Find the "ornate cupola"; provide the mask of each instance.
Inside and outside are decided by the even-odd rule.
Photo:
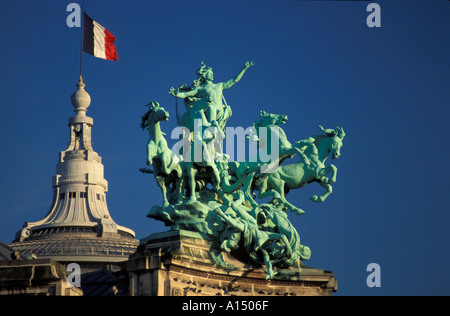
[[[108,188],[108,183],[104,178],[104,168],[101,158],[93,149],[91,139],[93,123],[93,119],[85,115],[90,104],[91,99],[80,76],[76,91],[72,94],[71,99],[76,114],[69,119],[70,141],[66,150],[60,152],[56,175],[52,178],[54,193],[52,205],[48,213],[42,220],[32,223],[26,222],[21,230],[17,232],[15,240],[10,246],[24,255],[33,254],[39,258],[52,258],[58,261],[68,263],[74,262],[91,266],[102,263],[114,263],[128,260],[129,255],[134,252],[138,244],[134,233],[131,229],[117,225],[111,217],[107,206],[106,195]]]

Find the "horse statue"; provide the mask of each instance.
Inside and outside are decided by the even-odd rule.
[[[178,156],[173,154],[171,149],[168,147],[166,139],[164,137],[165,134],[161,131],[160,124],[161,121],[168,121],[169,117],[169,113],[160,106],[158,102],[151,102],[145,106],[149,107],[148,111],[141,117],[141,128],[149,130],[149,140],[147,146],[147,165],[153,165],[153,171],[141,169],[142,172],[153,173],[158,185],[161,189],[163,196],[163,208],[169,205],[169,199],[182,199],[182,174],[181,161]],[[172,196],[168,198],[168,188],[172,187],[169,191]]]
[[[278,170],[259,181],[254,184],[254,188],[259,192],[258,198],[261,199],[271,196],[275,199],[279,199],[285,207],[299,215],[304,214],[304,211],[296,207],[287,201],[285,197],[289,190],[303,187],[312,182],[318,182],[326,191],[320,196],[314,195],[310,198],[314,202],[323,202],[332,192],[332,184],[336,182],[337,168],[332,164],[325,166],[326,159],[331,155],[332,159],[336,159],[340,157],[340,150],[343,145],[343,140],[345,136],[344,130],[338,126],[336,130],[329,129],[325,129],[321,126],[318,126],[324,134],[310,138],[310,141],[302,141],[307,146],[304,152],[311,164],[307,165],[302,162],[280,166]],[[331,178],[325,177],[331,171]]]
[[[278,152],[279,156],[280,164],[287,158],[291,158],[295,155],[298,154],[305,164],[310,164],[308,159],[301,149],[298,142],[293,146],[288,140],[286,135],[284,131],[280,126],[285,124],[288,119],[288,115],[282,115],[278,114],[268,113],[263,110],[260,113],[261,119],[253,123],[254,131],[256,132],[256,136],[258,140],[260,150],[268,150],[267,148],[272,145],[271,137],[277,137],[276,141],[278,144]],[[261,139],[261,128],[267,128],[272,130],[272,133],[267,132],[267,140]]]
[[[274,165],[279,166],[287,159],[298,155],[305,165],[309,165],[310,161],[304,153],[305,148],[310,145],[311,139],[298,141],[293,145],[289,142],[285,133],[281,126],[286,123],[288,117],[284,115],[275,114],[264,111],[260,111],[260,119],[253,123],[253,128],[248,138],[258,142],[259,151],[265,151],[266,155],[270,151],[272,155],[273,148],[269,147],[277,146],[278,154],[275,158],[275,161],[271,161],[270,163],[262,162],[259,156],[253,159],[248,158],[243,162],[230,162],[229,167],[230,177],[236,181],[232,184],[222,181],[222,189],[227,193],[231,193],[238,189],[243,185],[246,198],[254,208],[259,205],[252,196],[251,191],[253,181],[258,180],[260,182],[269,175]],[[261,132],[263,128],[270,129],[265,131],[264,137]],[[263,173],[259,172],[263,167],[266,171]],[[225,176],[221,176],[222,180],[228,179]],[[272,142],[272,137],[276,138]]]
[[[169,120],[169,113],[156,102],[147,103],[148,111],[142,116],[141,128],[149,132],[146,162],[152,169],[140,169],[145,173],[152,173],[163,194],[163,205],[153,205],[146,217],[161,221],[173,231],[184,230],[198,233],[204,239],[213,242],[208,252],[213,263],[233,269],[222,252],[228,253],[251,269],[266,265],[266,279],[273,279],[278,272],[282,281],[293,272],[280,273],[280,269],[299,266],[301,260],[309,260],[312,250],[300,243],[300,235],[289,220],[289,210],[299,215],[305,212],[288,201],[286,197],[290,190],[300,188],[316,181],[326,191],[319,195],[313,195],[310,199],[314,202],[324,202],[332,192],[332,186],[337,180],[337,167],[325,161],[330,157],[335,159],[340,157],[345,133],[342,128],[328,129],[319,126],[321,132],[309,138],[290,142],[283,128],[288,116],[261,111],[249,129],[227,129],[226,125],[232,114],[231,108],[225,101],[224,92],[241,80],[245,72],[255,64],[247,61],[235,77],[223,82],[214,82],[214,72],[202,62],[200,68],[196,73],[199,77],[190,85],[181,85],[178,89],[170,88],[169,94],[175,97],[176,118],[178,127],[172,131],[172,140],[179,131],[178,141],[173,147],[169,147],[159,124]],[[178,98],[184,101],[185,111],[178,113]],[[239,150],[236,161],[230,158],[235,147]],[[226,143],[226,151],[222,151],[225,138],[233,143]],[[235,135],[239,143],[235,146]]]

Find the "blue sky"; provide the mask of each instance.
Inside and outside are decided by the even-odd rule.
[[[449,295],[449,176],[446,160],[449,154],[450,4],[445,0],[379,0],[382,28],[369,28],[366,24],[368,2],[360,1],[136,1],[85,1],[85,11],[117,37],[118,62],[105,61],[83,54],[83,78],[92,100],[87,115],[94,118],[93,138],[94,150],[102,156],[109,187],[107,198],[110,213],[117,223],[135,230],[138,239],[168,228],[144,216],[152,206],[161,203],[161,194],[152,176],[141,174],[138,169],[145,166],[147,134],[138,126],[146,103],[155,99],[175,117],[174,99],[168,92],[170,87],[192,82],[202,60],[213,68],[216,82],[228,80],[236,75],[247,60],[256,62],[241,81],[224,94],[233,111],[227,126],[249,127],[262,110],[289,115],[284,130],[292,142],[318,133],[318,124],[328,128],[342,126],[346,133],[340,159],[332,162],[339,168],[333,194],[322,205],[309,201],[309,196],[323,191],[316,183],[288,194],[289,201],[307,211],[301,217],[289,214],[303,241],[313,252],[307,265],[333,271],[338,280],[338,295]],[[65,149],[69,139],[68,118],[74,115],[70,100],[78,79],[80,30],[66,26],[66,5],[73,1],[21,1],[3,0],[0,4],[0,72],[2,78],[0,88],[0,138],[2,143],[0,190],[0,241],[9,243],[25,221],[38,221],[46,215],[52,200],[51,178],[55,174],[59,151]],[[381,266],[381,288],[370,288],[366,286],[367,264],[375,262]],[[177,125],[173,119],[161,127],[168,133]]]

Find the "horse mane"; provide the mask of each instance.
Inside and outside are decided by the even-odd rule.
[[[321,134],[317,134],[319,135],[314,135],[310,137],[314,138],[314,142],[313,142],[316,146],[323,140],[327,138],[335,137],[333,136],[335,135]]]
[[[140,126],[143,130],[144,129],[148,127],[148,119],[150,115],[155,109],[160,107],[159,103],[155,101],[153,101],[145,105],[149,107],[149,109],[141,118],[141,122]]]
[[[140,126],[143,130],[148,127],[148,119],[153,110],[154,109],[149,109],[141,118],[141,122]]]
[[[261,127],[264,119],[262,118],[258,120],[253,123],[253,126],[256,127]]]
[[[321,141],[326,138],[331,138],[337,136],[339,136],[339,132],[340,133],[344,134],[343,136],[345,136],[345,134],[343,131],[343,130],[338,128],[335,130],[329,129],[325,129],[321,126],[319,124],[319,129],[324,133],[322,134],[311,136],[315,139],[314,142],[315,145]]]

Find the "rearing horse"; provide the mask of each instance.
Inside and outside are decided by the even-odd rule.
[[[269,151],[273,155],[274,148],[277,154],[270,163],[262,162],[259,154],[253,162],[249,159],[241,163],[233,162],[230,166],[230,172],[237,180],[231,185],[222,181],[222,188],[227,193],[232,193],[241,187],[240,182],[244,187],[244,193],[246,198],[254,208],[259,205],[254,199],[250,191],[254,186],[252,181],[258,182],[265,181],[261,178],[266,178],[270,172],[263,174],[258,172],[264,165],[268,169],[273,169],[273,164],[281,165],[287,159],[298,155],[303,163],[307,165],[311,164],[308,158],[304,153],[305,147],[310,146],[310,139],[298,141],[293,145],[289,142],[285,133],[281,126],[286,123],[288,117],[285,115],[274,114],[264,111],[260,111],[261,118],[253,123],[253,129],[248,137],[253,140],[258,142],[258,146],[260,153],[264,151],[267,156]],[[265,129],[265,135],[260,133]]]
[[[178,157],[172,153],[172,151],[168,146],[164,134],[161,130],[160,125],[160,121],[168,121],[170,114],[161,107],[158,102],[152,102],[148,104],[149,108],[146,114],[142,116],[141,127],[143,129],[148,128],[149,132],[149,140],[147,146],[147,165],[153,165],[154,169],[152,172],[163,194],[163,207],[167,207],[169,204],[169,200],[167,196],[167,189],[171,184],[175,184],[174,193],[178,194],[177,199],[181,198],[181,189],[182,185],[180,182],[182,178],[182,171]]]
[[[280,199],[283,204],[290,210],[299,215],[305,212],[290,203],[285,199],[285,195],[292,189],[296,189],[305,186],[310,183],[317,182],[327,191],[320,196],[315,195],[310,198],[314,202],[323,202],[332,192],[332,183],[336,182],[337,168],[332,164],[326,167],[325,162],[329,155],[334,159],[339,157],[345,134],[344,130],[338,126],[336,130],[329,129],[325,129],[321,126],[318,127],[326,134],[313,137],[309,145],[303,153],[308,157],[310,164],[306,165],[302,162],[281,166],[276,171],[255,184],[254,188],[259,191],[258,198],[262,199],[269,196]],[[330,172],[332,173],[330,178],[325,177]]]

